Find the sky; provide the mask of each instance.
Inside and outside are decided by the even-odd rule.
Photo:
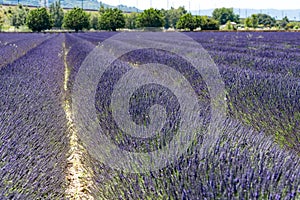
[[[180,6],[184,6],[188,10],[192,10],[207,9],[223,7],[243,8],[254,9],[300,9],[300,0],[97,0],[110,5],[116,6],[121,4],[129,6],[136,7],[140,9],[146,9],[151,7],[160,9],[162,8],[166,9],[172,6],[176,8]]]

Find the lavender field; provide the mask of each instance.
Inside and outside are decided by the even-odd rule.
[[[72,112],[72,96],[76,78],[87,56],[98,46],[118,33],[106,32],[87,33],[54,33],[50,34],[0,33],[0,199],[192,199],[300,199],[300,34],[288,32],[218,32],[184,33],[203,47],[214,61],[225,84],[226,101],[228,110],[225,121],[221,122],[219,127],[221,133],[211,146],[203,146],[204,142],[200,134],[186,152],[162,169],[141,173],[129,173],[114,169],[95,159],[88,151],[78,132],[83,127],[77,127]],[[180,106],[168,90],[155,86],[138,90],[130,101],[130,113],[136,124],[150,123],[145,117],[151,106],[160,102],[161,106],[165,105],[168,122],[163,140],[157,136],[148,141],[121,133],[113,118],[110,106],[113,87],[120,77],[132,68],[148,62],[173,65],[175,70],[184,75],[198,95],[200,103],[204,110],[203,117],[209,121],[209,97],[208,90],[200,75],[193,74],[193,69],[179,57],[170,53],[153,49],[144,49],[132,52],[120,58],[120,62],[116,61],[99,82],[95,98],[99,123],[104,131],[119,148],[132,152],[146,152],[161,148],[165,142],[170,142],[180,120]],[[134,44],[119,43],[120,49]],[[155,96],[142,95],[146,90]],[[134,65],[123,66],[123,61]]]

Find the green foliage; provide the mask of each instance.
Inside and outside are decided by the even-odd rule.
[[[17,28],[17,29],[21,26],[25,25],[26,23],[26,18],[28,14],[29,11],[28,8],[25,8],[21,5],[19,5],[15,7],[11,12],[10,19],[12,27],[13,26]]]
[[[254,13],[251,17],[252,25],[253,28],[257,28],[258,26],[258,16],[255,14]]]
[[[64,13],[63,9],[61,8],[60,1],[56,1],[55,3],[51,4],[49,8],[50,12],[50,16],[53,23],[53,27],[61,28],[63,23]]]
[[[226,25],[225,23],[225,28],[223,29],[228,30],[236,30],[235,26],[230,22],[232,21],[227,21]]]
[[[218,21],[214,19],[210,18],[209,18],[206,16],[201,16],[201,17],[203,21],[201,25],[201,30],[219,30],[219,26],[220,26]]]
[[[187,13],[187,14],[182,15],[176,25],[176,28],[179,29],[190,29],[188,30],[193,31],[196,27],[197,29],[197,21],[195,17],[193,17],[191,13]],[[199,26],[200,28],[200,23]]]
[[[88,29],[89,27],[89,16],[83,9],[76,7],[66,13],[63,22],[63,26],[66,28],[72,29],[76,31],[77,33],[79,30]]]
[[[138,27],[163,27],[165,22],[163,14],[161,11],[156,9],[151,8],[146,10],[145,10],[141,13],[138,15],[137,19],[137,23]]]
[[[104,13],[106,9],[105,9],[103,5],[101,5],[99,9],[99,11],[100,15]]]
[[[3,12],[0,11],[0,31],[1,31],[4,24],[5,18],[3,17],[5,17]]]
[[[244,22],[245,27],[249,28],[247,27],[252,27],[252,21],[251,17],[247,17],[244,21]]]
[[[287,25],[289,24],[289,20],[286,15],[281,21],[280,24],[281,27],[285,29],[288,29]]]
[[[294,24],[290,22],[286,25],[285,29],[286,27],[286,30],[293,29],[294,28]]]
[[[99,15],[94,13],[90,16],[90,28],[95,29],[93,30],[97,30],[98,29],[99,19]]]
[[[258,15],[254,14],[252,14],[251,17],[246,18],[244,22],[245,27],[250,27],[257,28],[258,26],[259,20],[258,22],[259,18],[258,20]]]
[[[294,22],[290,22],[286,25],[286,29],[288,30],[291,29],[298,30],[299,28],[300,22],[292,21]]]
[[[47,12],[46,8],[39,8],[37,9],[31,10],[28,15],[26,21],[29,28],[33,31],[41,32],[43,30],[51,29],[51,22],[49,13]]]
[[[103,30],[107,30],[116,31],[116,29],[125,27],[125,18],[121,10],[120,10],[116,8],[112,9],[113,8],[108,8],[103,11],[105,12],[100,11],[99,25],[99,29]]]
[[[239,23],[239,15],[236,15],[233,10],[233,8],[226,8],[222,7],[224,8],[218,8],[214,9],[213,13],[212,15],[215,20],[218,20],[221,25],[223,25],[227,23],[227,21],[231,21],[234,22]]]
[[[164,17],[165,22],[164,23],[164,28],[167,29],[171,27],[170,20],[170,12],[169,14],[170,10],[161,9],[161,12]]]
[[[138,28],[137,27],[137,15],[138,17],[137,13],[132,13],[125,16],[125,28],[132,29]]]
[[[193,16],[190,13],[182,15],[177,24],[176,28],[181,29],[189,29],[190,31],[194,31],[193,30],[200,27],[202,31],[203,30],[219,30],[219,23],[218,21],[211,18],[209,18],[206,16]]]
[[[9,15],[13,13],[12,8],[10,6],[7,11],[7,15],[8,13]]]
[[[263,25],[265,27],[272,27],[276,25],[276,20],[270,16],[266,14],[257,14],[258,22],[259,25]]]
[[[206,22],[207,24],[207,16],[194,16],[194,17],[196,24],[196,28],[201,27],[202,28],[205,24]]]
[[[187,12],[184,7],[180,7],[176,9],[175,10],[172,6],[170,10],[162,10],[163,16],[164,14],[165,23],[164,27],[167,29],[171,27],[172,28],[176,28],[176,25],[181,16],[187,13]]]

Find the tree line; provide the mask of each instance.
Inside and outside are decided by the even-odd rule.
[[[167,10],[160,10],[152,8],[145,10],[140,13],[124,13],[120,10],[116,8],[105,8],[102,6],[97,13],[89,13],[80,8],[77,7],[65,12],[61,7],[60,2],[56,2],[51,4],[48,10],[44,8],[29,9],[20,5],[19,5],[13,9],[10,9],[4,13],[10,20],[10,24],[16,28],[27,25],[30,30],[39,32],[53,28],[58,29],[62,28],[75,30],[76,32],[85,29],[104,30],[115,31],[120,28],[133,29],[148,27],[158,27],[193,30],[197,28],[215,30],[219,29],[219,22],[206,16],[193,16],[186,11],[184,7],[174,8]],[[3,17],[0,12],[0,23]]]
[[[259,13],[261,14],[253,14],[249,17],[248,17],[244,20],[244,24],[246,28],[251,28],[266,27],[270,28],[273,27],[277,27],[282,28],[286,30],[293,29],[298,29],[299,27],[299,23],[290,21],[286,15],[280,22],[279,20],[279,22],[275,20],[276,19],[266,14]]]
[[[97,30],[104,30],[115,31],[122,28],[133,29],[148,27],[155,27],[169,29],[169,28],[176,29],[187,30],[192,31],[196,29],[203,30],[219,30],[220,26],[225,26],[226,29],[235,29],[236,27],[232,25],[233,22],[237,24],[241,22],[239,15],[235,14],[232,8],[218,8],[213,11],[212,17],[204,16],[195,16],[188,12],[184,7],[174,8],[167,10],[162,9],[160,10],[152,8],[145,10],[140,13],[124,13],[120,10],[116,8],[107,8],[101,7],[97,13],[89,13],[78,7],[72,9],[65,12],[58,1],[50,5],[49,9],[43,8],[29,9],[20,5],[3,13],[0,12],[0,28],[4,21],[5,14],[10,20],[11,25],[17,28],[26,25],[33,31],[39,32],[44,30],[48,30],[53,28],[58,29],[71,29],[76,31],[92,29]],[[286,16],[279,25],[275,19],[268,15],[264,14],[257,14],[243,20],[244,26],[251,28],[256,28],[259,26],[269,27],[278,26],[285,28],[291,28],[292,26]]]

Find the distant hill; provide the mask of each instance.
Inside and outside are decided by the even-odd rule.
[[[286,16],[291,20],[295,20],[300,21],[300,9],[290,10],[285,10],[267,9],[260,9],[262,10],[254,9],[236,9],[235,7],[234,11],[235,13],[240,15],[241,18],[245,18],[250,16],[253,14],[264,13],[269,15],[273,17],[278,20],[282,19],[285,15]],[[209,9],[205,10],[200,10],[200,15],[204,15],[211,16],[214,9]],[[199,15],[199,10],[192,10],[191,13],[195,15]]]
[[[95,10],[99,10],[101,4],[106,8],[118,8],[125,12],[140,12],[142,11],[134,7],[129,7],[125,5],[113,6],[99,2],[96,0],[60,0],[61,4],[62,7],[65,8],[82,7],[82,3],[83,3],[83,7],[84,9]],[[9,0],[0,0],[0,4],[16,5],[19,3],[23,5],[39,7],[40,6],[48,6],[50,5],[57,0]]]

